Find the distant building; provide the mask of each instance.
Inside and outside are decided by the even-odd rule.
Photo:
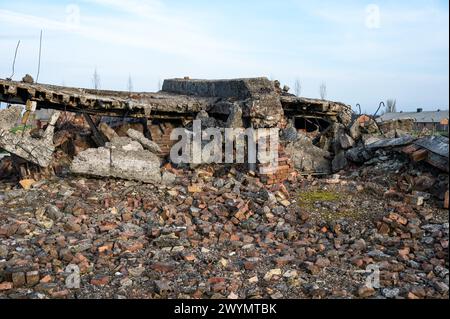
[[[412,119],[415,124],[415,130],[421,130],[425,128],[436,131],[448,131],[449,125],[449,110],[425,111],[418,108],[416,112],[405,112],[387,113],[377,118],[377,122],[381,123],[390,121]]]

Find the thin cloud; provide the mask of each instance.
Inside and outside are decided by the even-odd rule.
[[[217,39],[189,27],[178,19],[174,20],[161,11],[162,6],[155,0],[148,3],[133,2],[125,5],[118,1],[110,0],[91,0],[87,1],[107,6],[111,6],[119,10],[125,8],[132,14],[131,16],[110,18],[102,15],[87,15],[83,13],[80,24],[75,26],[64,22],[40,16],[26,14],[9,10],[0,9],[0,19],[6,23],[18,26],[72,33],[87,38],[110,43],[143,49],[157,50],[166,53],[203,61],[220,60],[224,62],[234,63],[233,55],[242,50],[236,43]],[[153,6],[152,3],[158,4]]]
[[[317,96],[319,82],[326,81],[329,87],[329,97],[349,103],[359,102],[371,107],[377,107],[380,99],[389,96],[397,97],[399,102],[411,106],[426,103],[439,104],[440,109],[448,105],[448,5],[443,1],[415,0],[405,3],[389,1],[321,0],[319,4],[314,1],[287,1],[281,6],[268,2],[230,0],[232,4],[195,0],[187,4],[181,0],[162,1],[158,0],[73,0],[81,9],[80,25],[76,27],[65,24],[65,5],[55,0],[42,3],[29,0],[24,3],[6,2],[0,10],[0,23],[7,32],[8,38],[0,38],[1,42],[7,46],[0,53],[8,62],[16,43],[14,35],[34,34],[33,41],[23,41],[18,67],[23,73],[35,68],[39,29],[44,29],[46,54],[44,55],[45,71],[42,77],[59,83],[62,76],[77,83],[84,83],[95,65],[101,70],[105,86],[122,88],[131,72],[136,86],[148,90],[161,78],[188,75],[192,77],[215,78],[272,75],[287,85],[300,75],[302,79],[305,95]],[[366,28],[366,5],[370,3],[378,3],[381,11],[381,25],[379,29]],[[1,66],[2,72],[10,74],[9,65]]]

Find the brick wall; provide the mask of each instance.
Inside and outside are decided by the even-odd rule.
[[[173,129],[177,127],[177,125],[170,122],[154,122],[152,123],[148,123],[148,127],[153,141],[159,145],[161,149],[164,156],[169,156],[171,148],[177,141],[170,141],[170,135]]]

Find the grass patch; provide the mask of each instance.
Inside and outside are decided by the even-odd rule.
[[[357,209],[353,209],[348,207],[343,207],[335,211],[333,210],[325,209],[324,207],[318,208],[315,204],[319,203],[332,202],[338,202],[342,200],[352,200],[344,194],[333,191],[316,190],[314,191],[310,191],[304,192],[299,194],[299,205],[303,208],[315,213],[318,218],[324,221],[328,222],[337,220],[342,219],[348,219],[357,220],[362,218],[362,212]]]
[[[32,128],[32,126],[28,125],[19,125],[15,127],[10,129],[10,132],[14,134],[15,134],[19,132],[24,132],[24,131]]]
[[[362,215],[361,212],[359,212],[352,210],[342,210],[344,211],[340,211],[332,212],[328,211],[320,212],[320,217],[324,220],[328,222],[329,222],[341,219],[347,219],[356,220],[361,219]]]
[[[313,191],[300,193],[299,198],[300,196],[300,203],[307,205],[312,205],[316,202],[322,202],[326,201],[331,202],[337,201],[341,198],[339,194],[335,192],[319,190],[317,191]]]
[[[321,202],[319,203],[326,202],[336,202],[341,199],[341,195],[335,192],[322,190],[315,190],[313,191],[309,191],[300,193],[299,196],[299,204],[300,206],[309,210],[315,210],[315,204]]]

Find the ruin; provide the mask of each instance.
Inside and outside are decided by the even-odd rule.
[[[193,120],[200,118],[205,127],[280,128],[288,138],[280,147],[280,166],[279,171],[260,177],[268,183],[280,182],[288,178],[294,167],[311,172],[329,173],[328,160],[316,154],[326,155],[333,151],[330,140],[336,132],[335,126],[346,127],[351,123],[351,108],[345,104],[329,101],[297,97],[280,88],[277,81],[273,82],[265,78],[258,78],[223,80],[197,80],[186,78],[165,80],[161,91],[154,93],[139,93],[71,88],[59,86],[0,80],[0,101],[12,104],[33,104],[36,109],[48,109],[79,114],[83,116],[92,133],[92,138],[107,158],[105,145],[111,135],[116,122],[120,127],[124,123],[123,119],[141,125],[142,131],[140,137],[128,136],[141,141],[144,137],[151,144],[150,153],[167,158],[171,147],[176,141],[170,141],[170,133],[174,127],[188,127]],[[296,139],[298,131],[310,137],[316,137],[316,142],[307,144],[310,150],[298,155],[295,147],[289,147]],[[0,140],[0,146],[28,160],[30,156],[7,147]],[[94,123],[93,116],[107,118],[108,125],[104,123]],[[93,173],[91,168],[82,170],[79,164],[73,172]],[[125,178],[139,178],[140,174],[118,174]],[[42,166],[49,165],[48,155],[42,154],[46,161],[37,163]],[[86,159],[77,158],[75,163],[86,163]],[[103,169],[99,176],[109,175]],[[119,175],[112,172],[111,176]],[[293,163],[290,158],[296,158]]]
[[[42,168],[50,167],[54,171],[69,171],[73,173],[157,183],[173,179],[162,178],[170,173],[161,167],[170,162],[169,155],[172,146],[179,141],[170,139],[173,128],[183,128],[192,134],[194,120],[200,120],[201,128],[280,129],[276,170],[263,170],[268,166],[260,161],[255,165],[247,161],[246,171],[254,173],[265,185],[277,185],[296,175],[327,175],[341,171],[353,163],[360,165],[373,159],[377,150],[389,148],[411,155],[412,160],[425,162],[448,174],[448,138],[434,139],[424,138],[418,139],[405,133],[399,125],[378,125],[374,118],[364,115],[356,118],[350,106],[337,102],[299,97],[288,93],[288,88],[281,89],[279,81],[271,81],[266,78],[257,78],[222,80],[202,80],[184,78],[165,80],[161,91],[153,93],[140,93],[73,88],[33,83],[29,81],[18,82],[0,79],[0,101],[12,104],[25,104],[26,108],[19,127],[14,127],[21,117],[22,107],[15,106],[2,111],[0,123],[0,147],[19,158]],[[27,127],[28,117],[37,110],[55,111],[44,129]],[[64,124],[55,125],[62,111]],[[198,167],[198,163],[190,163],[190,168]],[[182,167],[181,163],[170,163],[177,167]],[[22,178],[29,178],[31,174],[23,174]]]
[[[265,78],[222,80],[171,79],[165,81],[161,92],[136,93],[81,89],[31,83],[29,76],[26,82],[0,80],[0,101],[8,103],[9,107],[0,111],[0,297],[21,298],[109,298],[117,296],[147,298],[380,298],[448,298],[448,174],[449,154],[447,137],[430,135],[407,135],[408,122],[379,123],[372,115],[355,115],[349,106],[342,103],[294,96],[278,83]],[[191,161],[179,163],[169,153],[175,149],[171,133],[184,132],[194,140],[210,127],[219,134],[229,131],[276,131],[279,137],[271,150],[278,155],[276,171],[262,172],[265,164],[247,156],[241,164],[229,160],[222,164]],[[383,278],[383,290],[367,289],[365,270],[374,261],[381,262],[390,275]],[[80,289],[65,287],[68,270],[76,266],[80,271]],[[237,146],[251,149],[248,138],[235,140],[233,155],[237,157]],[[324,278],[324,290],[315,284]]]

